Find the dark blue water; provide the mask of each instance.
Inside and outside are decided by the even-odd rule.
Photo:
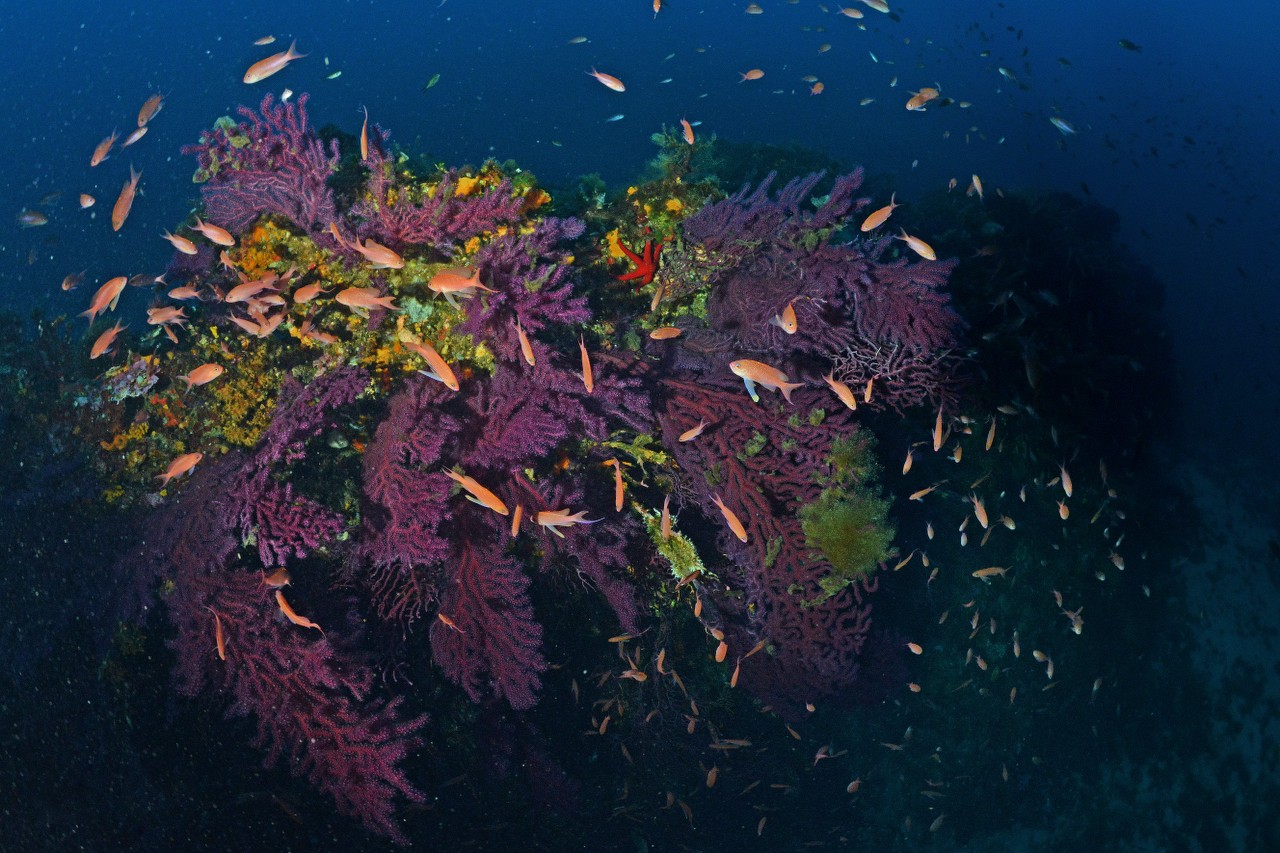
[[[309,92],[312,122],[358,132],[363,108],[405,148],[450,165],[512,158],[553,189],[597,172],[616,190],[636,180],[656,150],[649,136],[687,117],[700,137],[809,147],[891,182],[901,203],[979,174],[989,193],[1062,190],[1117,211],[1120,241],[1164,286],[1164,303],[1149,306],[1170,342],[1174,363],[1149,366],[1172,379],[1176,415],[1144,437],[1174,460],[1207,458],[1219,472],[1264,470],[1274,460],[1280,283],[1271,255],[1280,243],[1276,134],[1280,124],[1270,86],[1280,74],[1273,43],[1280,13],[1258,0],[1219,7],[1182,3],[894,3],[893,18],[850,0],[865,15],[859,22],[837,14],[839,3],[762,1],[763,15],[745,15],[746,3],[675,0],[655,15],[648,0],[539,4],[504,0],[410,3],[310,2],[188,4],[62,3],[28,6],[0,21],[8,131],[0,139],[0,310],[49,317],[83,311],[90,289],[61,292],[62,276],[88,268],[89,280],[163,270],[172,252],[159,233],[180,223],[199,203],[193,160],[178,153],[217,118],[274,91]],[[64,749],[80,735],[118,810],[135,774],[149,792],[175,783],[156,774],[161,760],[123,755],[112,745],[123,724],[96,706],[88,716],[64,693],[48,701],[63,717]],[[57,558],[58,571],[100,572],[94,558],[119,531],[91,529],[82,541],[52,542],[4,557],[27,608],[52,607],[34,565]],[[40,669],[41,650],[78,639],[76,614],[51,609],[29,628],[5,634],[13,690]],[[1093,748],[1092,733],[1113,724],[1166,726],[1158,703],[1138,691],[1065,738],[1063,753]],[[55,809],[58,783],[45,779],[24,788],[42,806],[2,815],[7,825],[33,814],[62,823],[61,839],[95,805],[92,784]],[[91,170],[89,153],[114,128],[129,133],[142,102],[156,90],[168,96],[145,137]],[[1256,809],[1240,833],[1191,835],[1199,849],[1238,849],[1276,837],[1274,810]],[[1089,835],[1052,834],[1054,802],[1037,787],[1019,819],[1051,836],[1105,849],[1133,849]],[[261,84],[241,83],[246,67],[294,40],[307,56]],[[131,165],[142,171],[139,196],[122,231],[111,232],[109,210]],[[270,801],[273,777],[251,791],[203,790],[180,810],[187,816],[208,802]],[[1232,821],[1134,783],[1155,807],[1182,810],[1181,827]],[[1274,531],[1249,527],[1254,572],[1275,573]],[[1034,849],[1027,836],[1002,837],[996,820],[967,849]],[[955,103],[912,113],[902,108],[912,91],[933,85]],[[95,819],[84,849],[124,849],[146,833],[103,836]],[[244,774],[258,772],[243,730],[227,738],[232,761]],[[1166,552],[1170,565],[1203,559],[1224,541],[1213,539]],[[697,834],[664,838],[697,849],[723,849],[723,840]],[[623,79],[627,92],[611,92],[586,75],[593,67]],[[1183,661],[1144,659],[1167,680],[1183,677]],[[1151,515],[1184,518],[1182,498],[1167,497]],[[269,836],[284,845],[326,842],[293,840],[275,812]],[[17,217],[24,208],[44,212],[49,224],[22,229]],[[1222,688],[1256,698],[1254,673]],[[1275,759],[1274,732],[1263,729],[1257,750]],[[134,291],[124,301],[139,325],[143,297]],[[101,650],[85,647],[83,675],[92,674]],[[1200,754],[1202,776],[1231,773]],[[1143,837],[1157,849],[1172,836],[1154,829]],[[1275,641],[1265,621],[1255,629],[1264,648]],[[896,842],[908,850],[920,838],[903,829]],[[1066,136],[1049,122],[1057,115],[1077,130]],[[172,724],[191,723],[181,706],[168,713]],[[441,810],[483,809],[444,798]],[[830,832],[822,839],[833,849],[851,843]],[[79,210],[80,192],[98,199],[93,209]],[[761,80],[739,82],[742,71],[763,69]],[[826,88],[814,96],[805,75],[816,76]],[[1157,630],[1187,635],[1150,615]],[[251,44],[265,34],[277,37],[269,48]],[[144,808],[121,821],[146,822]],[[46,498],[65,493],[55,480]]]

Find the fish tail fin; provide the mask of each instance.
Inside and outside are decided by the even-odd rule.
[[[795,383],[784,383],[786,382],[780,384],[779,388],[786,402],[790,403],[791,399],[790,395],[793,390],[804,387],[805,383],[801,382]]]

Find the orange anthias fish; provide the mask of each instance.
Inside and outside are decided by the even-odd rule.
[[[834,371],[822,377],[826,383],[846,407],[851,410],[857,410],[857,400],[851,388],[845,383],[834,378]]]
[[[971,177],[971,182],[967,192],[967,194],[977,194],[980,200],[984,200],[984,191],[982,182],[978,175],[974,174]]]
[[[625,482],[622,475],[622,470],[620,462],[614,458],[606,461],[606,466],[610,465],[614,468],[615,472],[614,478],[615,482],[615,512],[621,512],[624,505],[625,491]]]
[[[118,138],[118,130],[114,130],[112,134],[101,141],[96,147],[91,155],[90,166],[95,167],[108,157],[110,151]]]
[[[589,355],[582,337],[579,339],[582,371],[582,380],[588,394],[593,393],[594,387],[594,380],[593,371]]]
[[[401,269],[404,265],[404,260],[400,255],[387,247],[380,244],[370,238],[365,238],[363,245],[358,239],[349,245],[371,262],[373,269]]]
[[[753,81],[758,80],[763,78],[764,74],[763,70],[756,68],[748,71],[740,73],[740,82]]]
[[[695,143],[695,136],[692,126],[687,119],[683,118],[680,121],[682,128],[683,137],[687,144],[692,145]]]
[[[197,253],[198,249],[192,241],[184,237],[173,234],[166,230],[162,236],[173,245],[176,250],[184,254],[193,255]]]
[[[428,288],[434,293],[443,294],[453,307],[458,307],[454,297],[470,298],[475,295],[476,290],[484,290],[490,292],[497,292],[481,283],[478,268],[470,267],[459,267],[442,270],[434,275],[428,284]]]
[[[983,500],[975,494],[971,494],[970,501],[973,507],[974,514],[983,529],[989,528],[989,518]]]
[[[458,626],[456,622],[449,616],[442,612],[438,612],[437,617],[440,622],[448,628],[459,633],[465,633],[464,629]]]
[[[726,506],[718,495],[713,495],[712,501],[720,510],[731,531],[740,541],[744,543],[748,541],[748,535],[746,530],[742,523],[735,513]]]
[[[276,589],[275,596],[279,607],[281,611],[290,622],[300,627],[307,628],[313,628],[319,631],[323,636],[324,632],[320,625],[309,619],[296,613],[284,597],[282,590]]]
[[[129,215],[135,196],[138,182],[141,176],[141,172],[135,172],[132,166],[130,166],[130,178],[123,186],[112,212],[112,227],[114,231],[119,231]]]
[[[244,282],[232,288],[224,297],[223,301],[229,304],[248,302],[258,296],[262,291],[274,288],[277,282],[276,277],[272,272],[262,278]]]
[[[679,435],[678,441],[682,443],[692,441],[702,434],[707,425],[706,420],[700,420],[698,424],[686,430]]]
[[[977,570],[971,573],[972,577],[987,580],[994,576],[1004,577],[1009,570],[1008,567],[991,566]]]
[[[96,199],[92,195],[85,193],[81,193],[79,197],[79,204],[81,209],[87,209],[91,207],[96,203]]]
[[[568,509],[539,512],[536,517],[536,523],[563,539],[563,534],[556,528],[572,526],[579,524],[596,524],[600,519],[591,520],[585,518],[588,511],[584,510],[576,513],[570,513]]]
[[[324,282],[316,282],[297,288],[292,295],[293,299],[296,304],[307,304],[321,294],[325,292]]]
[[[448,364],[430,344],[417,342],[412,340],[404,340],[403,343],[406,348],[423,358],[427,362],[431,369],[430,371],[418,371],[423,375],[440,382],[453,391],[458,391],[460,386],[456,376]]]
[[[101,356],[110,352],[112,346],[120,332],[125,328],[121,323],[117,322],[113,327],[103,332],[95,341],[91,348],[90,355],[91,360],[96,359]]]
[[[522,327],[517,317],[516,326],[519,342],[524,360],[531,367],[536,366],[536,358],[530,340]]]
[[[618,92],[625,92],[626,87],[617,77],[604,73],[598,71],[593,67],[591,71],[586,73],[594,78],[603,85],[612,90]]]
[[[178,377],[187,383],[187,390],[213,381],[223,375],[225,369],[222,365],[210,362],[197,367],[189,373]]]
[[[226,247],[231,247],[235,245],[235,239],[227,230],[213,224],[205,222],[197,218],[194,229],[200,233],[207,239],[214,244]]]
[[[70,291],[76,289],[82,282],[87,272],[87,268],[79,273],[74,273],[66,275],[61,284],[62,291]]]
[[[655,340],[666,340],[678,337],[682,334],[682,328],[671,326],[664,326],[656,328],[649,333],[649,338]]]
[[[190,471],[202,460],[203,454],[199,452],[194,452],[181,455],[172,461],[164,473],[157,475],[157,479],[161,480],[161,486],[167,485],[169,481]]]
[[[756,390],[756,384],[781,392],[788,403],[790,403],[790,394],[794,389],[804,387],[804,382],[794,383],[789,382],[787,376],[776,368],[758,361],[747,359],[741,359],[729,363],[731,372],[743,379],[746,388],[754,403],[759,401],[759,396]]]
[[[367,107],[362,107],[364,114],[364,121],[362,127],[360,139],[361,161],[363,162],[368,160],[368,112]]]
[[[893,211],[898,206],[895,202],[896,196],[896,192],[891,195],[891,200],[889,204],[873,212],[865,219],[860,227],[861,232],[870,231],[880,226],[889,218]]]
[[[210,607],[206,608],[215,616],[215,639],[216,649],[220,659],[226,661],[226,639],[222,623],[219,614]]]
[[[915,93],[906,103],[905,108],[909,111],[924,111],[927,103],[937,98],[939,95],[937,88],[926,87]]]
[[[467,493],[467,500],[490,509],[502,516],[508,515],[509,511],[504,502],[494,493],[480,484],[473,478],[453,471],[447,470],[443,472],[458,484]]]
[[[150,96],[144,103],[140,109],[137,119],[137,126],[141,128],[147,125],[150,120],[163,108],[165,96],[159,92]]]
[[[148,309],[148,325],[167,325],[172,324],[183,326],[189,321],[183,308],[176,306],[161,306]]]
[[[927,260],[936,260],[936,253],[929,244],[918,238],[908,234],[902,228],[900,236],[895,236],[894,239],[902,240],[917,254],[921,257]]]
[[[114,310],[120,296],[127,284],[128,276],[117,276],[104,283],[95,293],[91,300],[90,308],[80,315],[88,318],[91,324],[98,315],[108,310]]]
[[[290,46],[286,52],[275,54],[259,61],[250,66],[243,77],[243,82],[247,84],[257,83],[281,71],[292,61],[307,56],[296,52],[296,39]]]
[[[358,312],[364,310],[379,307],[391,310],[398,310],[398,306],[394,305],[393,296],[382,296],[377,288],[365,288],[352,286],[338,292],[334,297],[337,302]]]
[[[798,329],[798,319],[795,312],[793,302],[789,302],[783,309],[780,314],[770,318],[769,323],[777,326],[785,333],[789,335],[794,335]]]
[[[144,126],[138,128],[129,134],[121,145],[122,148],[131,146],[145,136],[148,131],[148,127]]]

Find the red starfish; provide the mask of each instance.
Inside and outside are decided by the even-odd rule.
[[[638,280],[637,290],[653,281],[658,268],[660,254],[662,249],[662,243],[647,239],[640,254],[631,250],[619,241],[618,246],[630,261],[635,265],[635,269],[616,278],[621,281]]]

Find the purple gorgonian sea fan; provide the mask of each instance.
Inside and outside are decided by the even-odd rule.
[[[427,378],[411,378],[393,400],[365,455],[363,524],[344,574],[348,583],[367,592],[377,613],[410,631],[419,619],[433,615],[429,633],[433,658],[475,701],[494,694],[519,709],[533,706],[546,664],[541,651],[541,632],[528,595],[530,560],[542,570],[572,568],[585,583],[600,589],[626,630],[635,629],[640,609],[620,575],[627,565],[627,544],[640,539],[633,518],[613,512],[610,482],[600,473],[604,457],[599,446],[615,429],[643,426],[635,412],[646,411],[635,381],[602,366],[589,393],[580,378],[547,347],[537,344],[535,367],[520,360],[498,362],[494,375],[464,381],[458,394]],[[557,535],[538,526],[538,512],[585,509],[598,524],[571,527]],[[506,514],[465,499],[444,471],[472,478],[500,499]],[[552,474],[548,464],[582,441],[594,445],[574,457],[573,473]],[[523,521],[513,532],[512,523],[518,506]],[[520,544],[531,538],[540,544],[531,551]]]
[[[743,687],[789,720],[802,716],[804,704],[822,697],[877,694],[896,672],[891,657],[878,654],[879,638],[873,630],[872,603],[879,582],[875,572],[841,576],[807,538],[802,520],[805,509],[825,499],[835,467],[858,456],[848,450],[860,439],[851,413],[840,408],[813,424],[806,414],[828,402],[825,394],[816,387],[796,390],[792,405],[754,404],[743,390],[698,380],[668,379],[664,384],[665,401],[659,416],[663,440],[682,470],[683,511],[693,509],[719,531],[718,542],[727,559],[708,563],[717,576],[715,581],[697,581],[704,601],[703,622],[723,632],[730,658],[743,656],[762,640],[769,650],[740,661]],[[734,514],[746,530],[745,542],[731,532],[717,499]],[[702,422],[707,425],[696,441],[680,442],[677,436]],[[849,537],[877,534],[870,529],[848,531]],[[849,471],[846,475],[855,483],[868,472]]]
[[[388,154],[385,143],[390,134],[380,131],[370,141],[369,156],[364,164],[369,171],[362,198],[348,210],[348,223],[358,238],[371,238],[398,251],[408,247],[429,247],[445,257],[451,257],[460,245],[472,238],[519,222],[524,212],[525,198],[514,192],[510,178],[482,190],[463,192],[458,170],[447,170],[435,184],[414,186],[397,175],[395,158]]]
[[[280,215],[314,237],[338,219],[332,190],[326,182],[337,169],[340,158],[338,140],[331,140],[327,145],[318,138],[307,117],[305,93],[290,102],[276,104],[270,92],[263,98],[258,111],[242,106],[237,109],[244,121],[220,120],[213,129],[203,133],[199,143],[182,147],[183,154],[196,156],[198,164],[195,180],[203,184],[201,192],[207,220],[238,235],[259,217],[268,214]]]
[[[727,198],[708,205],[683,222],[686,261],[671,263],[665,275],[692,278],[710,285],[704,329],[690,330],[689,342],[705,351],[725,353],[724,358],[707,358],[707,367],[718,372],[729,359],[768,354],[764,359],[796,374],[809,372],[815,380],[850,348],[899,350],[916,354],[910,378],[913,385],[945,386],[950,361],[939,357],[959,345],[964,324],[943,288],[957,260],[925,261],[892,254],[893,237],[849,236],[852,215],[866,207],[868,199],[855,197],[863,177],[861,170],[836,178],[828,195],[815,207],[810,197],[825,175],[817,172],[791,181],[770,196],[773,174]],[[790,335],[779,320],[789,306],[795,312],[796,328]],[[897,395],[898,401],[919,397],[915,391]],[[696,361],[685,358],[682,366],[693,367]],[[674,294],[683,286],[672,280]]]
[[[257,728],[252,744],[265,751],[268,767],[283,762],[333,799],[340,812],[360,819],[368,829],[402,843],[407,841],[394,817],[398,797],[421,803],[423,797],[403,773],[399,763],[420,745],[418,733],[427,717],[405,715],[399,697],[378,696],[372,663],[359,649],[363,631],[351,607],[313,594],[325,586],[322,578],[299,577],[298,560],[334,543],[344,524],[340,514],[278,482],[290,465],[304,461],[307,443],[332,426],[339,411],[353,402],[369,383],[360,369],[342,368],[303,385],[292,381],[282,390],[270,425],[253,452],[232,452],[198,466],[177,496],[154,513],[147,540],[121,561],[119,569],[133,574],[148,591],[163,577],[173,585],[164,609],[176,632],[170,643],[176,656],[175,676],[177,691],[190,697],[206,691],[225,699],[228,716],[252,716]],[[324,633],[286,620],[280,597],[287,592],[289,605],[323,623]],[[265,568],[289,568],[295,585],[277,592],[264,583]]]
[[[610,503],[601,446],[617,430],[645,431],[648,407],[637,382],[612,363],[599,362],[590,391],[584,384],[576,352],[565,355],[542,340],[552,332],[562,337],[592,320],[585,298],[574,293],[574,269],[561,243],[581,235],[583,224],[573,219],[546,218],[490,233],[474,256],[473,265],[489,292],[463,302],[464,318],[451,331],[472,336],[494,355],[492,371],[476,371],[454,392],[429,379],[411,378],[391,400],[364,457],[362,523],[343,573],[347,583],[367,594],[375,613],[407,633],[426,617],[433,660],[474,699],[498,696],[518,709],[533,706],[545,667],[539,627],[528,592],[532,569],[569,568],[587,584],[599,589],[625,627],[634,629],[640,609],[620,575],[627,565],[626,544],[642,540],[632,519],[611,513],[593,527],[573,527],[554,535],[536,525],[539,511],[586,510],[596,519]],[[456,252],[458,243],[520,214],[506,182],[480,193],[458,196],[448,175],[431,196],[395,212],[385,205],[352,208],[356,229],[390,240],[425,240],[446,258]],[[472,478],[503,501],[507,515],[466,500],[447,472]],[[570,471],[553,476],[553,464],[572,455]],[[511,524],[518,506],[524,521],[513,534]],[[431,223],[429,233],[405,224],[420,220]]]

